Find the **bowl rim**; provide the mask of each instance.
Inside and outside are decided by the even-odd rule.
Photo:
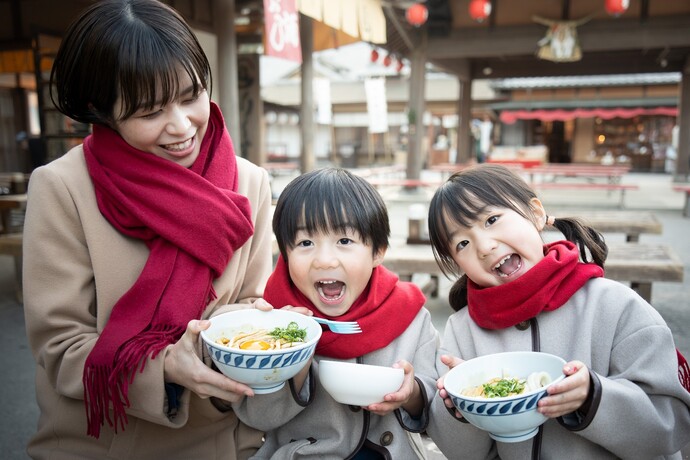
[[[527,351],[511,351],[507,352],[501,352],[477,356],[463,362],[449,371],[444,379],[444,387],[449,394],[453,397],[467,401],[477,403],[494,403],[511,401],[531,397],[545,390],[550,386],[564,379],[565,375],[562,373],[546,385],[528,392],[525,392],[517,395],[489,398],[464,395],[457,391],[448,389],[445,385],[446,377],[452,372],[461,367],[464,363],[469,362],[475,359],[493,357],[500,355],[506,355],[510,356],[530,354],[548,355],[550,357],[554,357],[564,365],[567,364],[565,360],[559,356],[547,352]]]
[[[200,335],[204,343],[208,346],[214,347],[222,351],[232,353],[247,355],[268,356],[283,353],[289,353],[304,349],[314,345],[320,340],[323,331],[321,325],[314,320],[309,316],[287,310],[275,309],[265,311],[253,308],[227,311],[211,317],[207,319],[212,322],[222,316],[229,316],[239,312],[256,311],[269,314],[273,312],[282,312],[278,314],[287,314],[290,316],[298,315],[312,324],[317,332],[316,335],[309,340],[289,348],[274,350],[246,350],[230,347],[217,343],[210,337],[208,332],[211,328],[201,331]]]
[[[330,366],[333,362],[336,365],[355,366],[360,367],[360,366],[364,367],[382,369],[389,369],[395,373],[400,373],[397,371],[401,371],[404,376],[404,369],[400,368],[395,368],[391,366],[381,365],[380,364],[362,363],[348,361],[344,361],[333,359],[327,358],[329,359],[322,359],[318,361],[320,368],[323,363],[327,363],[326,366]]]

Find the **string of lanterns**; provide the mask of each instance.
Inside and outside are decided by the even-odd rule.
[[[383,57],[381,62],[383,66],[388,67],[392,65],[394,60],[396,61],[395,68],[398,73],[400,73],[404,67],[404,63],[402,58],[398,57],[391,53],[390,53]],[[377,63],[381,57],[381,53],[375,48],[372,48],[370,59],[372,63]]]
[[[405,15],[407,22],[414,27],[420,27],[425,24],[428,19],[429,13],[428,9],[422,2],[414,4],[407,8]],[[471,0],[469,4],[469,15],[473,20],[481,23],[490,16],[492,9],[492,4],[491,0]],[[604,7],[607,13],[616,17],[624,13],[629,8],[630,0],[604,0]]]

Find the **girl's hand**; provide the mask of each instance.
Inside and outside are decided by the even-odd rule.
[[[306,307],[287,305],[280,309],[283,310],[287,310],[291,311],[308,316],[313,316],[313,311],[309,309]]]
[[[403,407],[411,416],[420,416],[423,408],[421,393],[419,386],[414,378],[414,369],[411,363],[401,360],[392,365],[395,368],[402,368],[404,372],[404,377],[402,385],[396,392],[385,395],[383,402],[375,403],[365,407],[369,411],[377,415],[383,416],[388,414],[401,407]]]
[[[538,411],[549,418],[555,418],[575,411],[579,409],[585,401],[590,390],[590,376],[588,368],[581,361],[572,361],[565,364],[563,368],[563,372],[567,377],[559,382],[550,386],[547,390],[548,396],[541,399],[538,403]]]
[[[444,382],[445,374],[437,380],[437,387],[439,390],[439,395],[443,400],[446,407],[450,409],[454,409],[455,416],[458,418],[463,418],[461,413],[455,408],[449,394],[445,389]],[[448,355],[441,355],[441,359],[442,363],[449,367],[449,370],[453,368],[463,362],[465,361],[462,359]]]
[[[186,331],[177,343],[166,347],[164,362],[164,377],[166,382],[178,384],[193,392],[203,399],[212,397],[231,402],[239,401],[243,396],[254,396],[253,390],[247,385],[237,382],[206,366],[196,353],[200,332],[209,328],[212,322],[206,320],[193,320],[188,323]]]

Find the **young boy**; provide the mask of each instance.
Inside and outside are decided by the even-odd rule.
[[[420,435],[428,423],[428,404],[435,392],[435,358],[439,340],[428,311],[424,308],[425,298],[417,285],[398,281],[397,276],[382,266],[390,232],[387,210],[378,192],[365,180],[343,169],[327,168],[304,174],[293,180],[280,195],[273,218],[273,225],[281,255],[266,288],[264,298],[276,308],[288,306],[306,308],[316,316],[345,321],[357,321],[363,330],[361,334],[339,335],[325,329],[312,361],[280,391],[246,398],[235,406],[238,416],[249,425],[266,431],[265,443],[255,458],[290,459],[300,457],[374,459],[392,458],[399,459],[424,458]],[[321,359],[338,360],[403,368],[405,373],[403,384],[397,392],[386,395],[385,401],[362,408],[343,405],[332,399],[319,383],[319,363]]]

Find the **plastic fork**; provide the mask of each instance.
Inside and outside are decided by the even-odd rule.
[[[315,321],[321,324],[327,325],[332,332],[340,334],[356,334],[362,332],[360,325],[355,321],[339,321],[329,320],[322,318],[316,317],[312,317]]]

